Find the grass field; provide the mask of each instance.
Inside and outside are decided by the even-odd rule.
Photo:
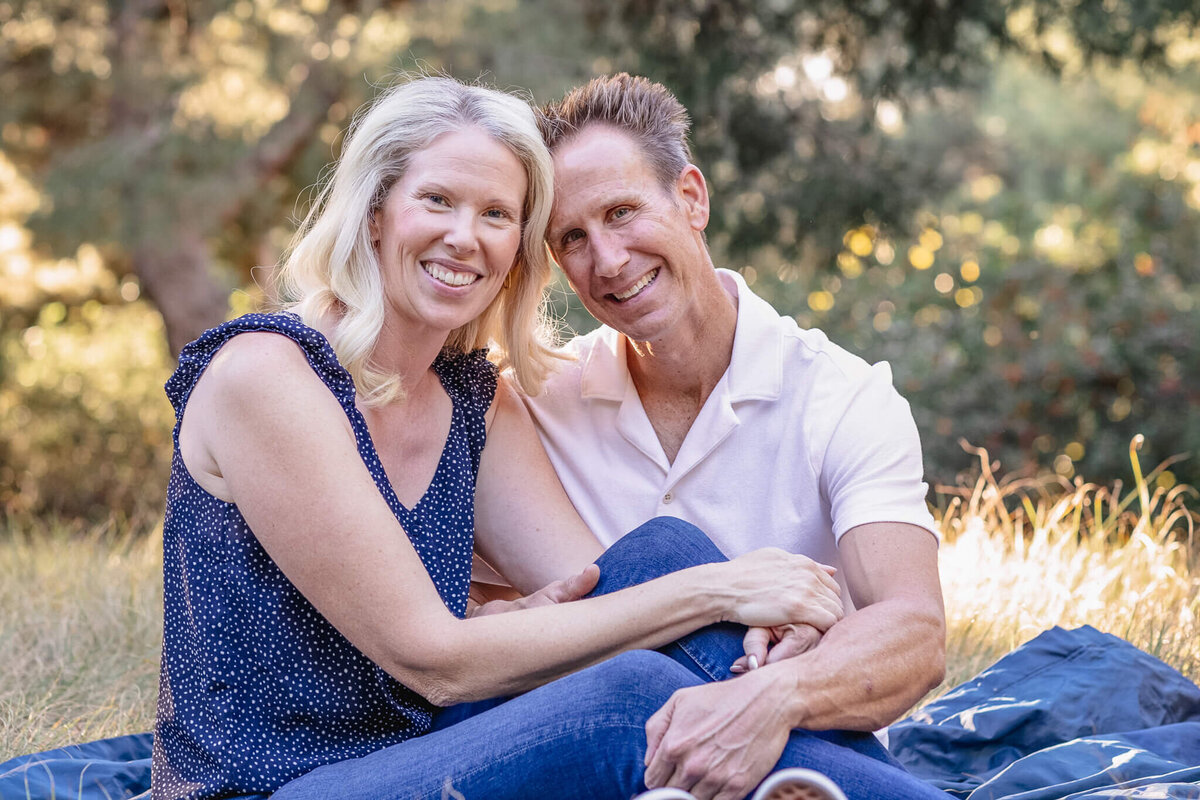
[[[1162,468],[1142,477],[1134,442],[1129,455],[1137,478],[1130,488],[1049,479],[995,481],[982,454],[983,475],[973,486],[942,492],[948,502],[938,517],[946,540],[939,557],[948,620],[948,670],[942,691],[968,678],[1020,644],[1053,625],[1071,628],[1086,624],[1119,636],[1173,666],[1194,681],[1200,680],[1200,542],[1196,542],[1197,492],[1193,487],[1157,480]]]
[[[941,524],[945,535],[941,563],[949,627],[949,668],[944,689],[968,678],[1006,652],[1049,627],[1088,624],[1124,638],[1168,662],[1195,681],[1200,673],[1200,554],[1193,542],[1197,493],[1189,487],[1156,486],[1153,472],[1130,489],[1050,481],[995,481],[984,458],[984,474],[973,486],[942,490]],[[86,530],[63,523],[9,519],[0,524],[0,759],[89,739],[149,730],[153,722],[161,625],[161,536],[154,521],[131,521]]]
[[[84,530],[72,525],[9,520],[0,532],[0,658],[0,761],[20,753],[60,746],[66,743],[149,729],[153,723],[161,632],[161,537],[147,532],[154,524],[113,525]]]

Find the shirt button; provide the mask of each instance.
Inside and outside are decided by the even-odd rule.
[[[663,503],[667,504],[671,503],[673,499],[673,495],[671,492],[667,492],[662,499]]]

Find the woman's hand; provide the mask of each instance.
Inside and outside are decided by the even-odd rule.
[[[833,578],[834,569],[820,564],[802,555],[791,554],[776,548],[764,548],[744,555],[722,565],[727,570],[724,591],[728,592],[732,610],[728,620],[754,627],[771,627],[803,622],[823,633],[844,616],[839,586]]]
[[[594,589],[599,579],[600,571],[597,565],[591,564],[578,574],[562,580],[555,581],[529,595],[510,600],[500,599],[492,600],[476,605],[468,611],[468,617],[477,617],[548,605],[571,602],[582,598]]]
[[[743,641],[744,655],[738,658],[729,668],[732,673],[739,674],[804,653],[817,646],[823,636],[822,632],[805,623],[800,623],[768,628],[752,627],[748,629]]]

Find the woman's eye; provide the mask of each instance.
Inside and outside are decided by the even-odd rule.
[[[426,200],[436,205],[448,205],[448,202],[444,196],[437,194],[431,194],[433,193],[424,195]]]
[[[488,218],[498,220],[507,220],[512,218],[512,215],[506,210],[497,208],[488,210],[485,214]]]

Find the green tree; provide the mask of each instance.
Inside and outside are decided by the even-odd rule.
[[[960,436],[988,446],[1010,466],[1038,458],[1101,480],[1122,475],[1128,435],[1143,431],[1159,455],[1197,450],[1196,313],[1197,106],[1197,9],[1191,0],[937,0],[619,0],[610,4],[540,0],[192,0],[0,0],[0,398],[0,505],[86,513],[129,503],[124,465],[156,464],[167,420],[157,384],[171,361],[141,340],[160,335],[144,302],[154,302],[172,353],[203,329],[250,302],[235,291],[265,277],[254,268],[276,263],[324,165],[335,155],[350,115],[396,68],[425,69],[527,89],[543,101],[598,73],[627,70],[663,81],[678,94],[695,118],[695,149],[715,199],[709,239],[719,264],[740,269],[771,302],[871,359],[889,358],[923,428],[931,474],[943,478],[968,461],[954,442]],[[142,359],[155,380],[134,378],[128,358]],[[107,407],[118,402],[158,409],[118,415]],[[572,325],[592,325],[564,292]],[[115,342],[103,357],[90,344],[101,338]],[[1178,476],[1194,482],[1200,475],[1184,463]]]
[[[0,116],[6,154],[39,181],[49,199],[30,220],[37,244],[58,253],[71,253],[84,241],[99,246],[111,270],[134,273],[163,315],[172,352],[226,315],[229,294],[261,256],[278,252],[278,230],[300,187],[311,181],[340,125],[367,88],[361,76],[382,74],[391,56],[410,36],[401,4],[307,0],[300,4],[265,2],[213,2],[29,0],[18,6],[0,2],[0,89],[7,99]]]

